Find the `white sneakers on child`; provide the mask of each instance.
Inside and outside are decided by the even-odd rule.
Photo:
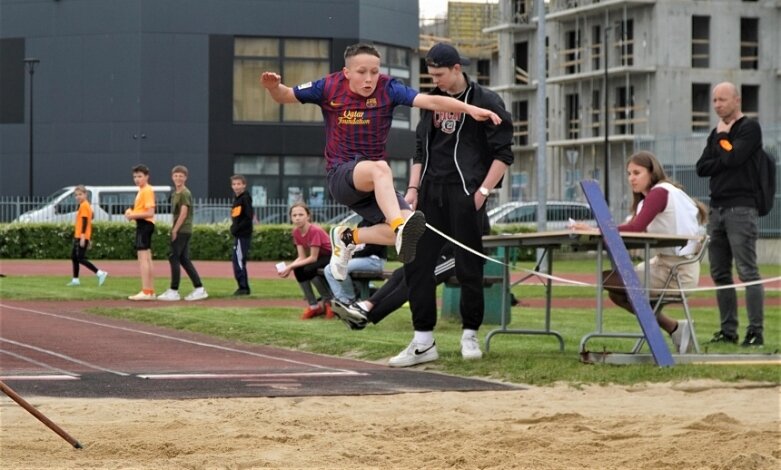
[[[138,301],[149,301],[157,299],[153,293],[148,294],[142,291],[140,291],[140,292],[134,295],[129,296],[128,298],[129,300]]]
[[[157,300],[164,301],[177,301],[181,300],[180,294],[179,294],[178,290],[168,289],[163,293],[157,296]]]
[[[184,300],[187,301],[196,301],[203,300],[208,298],[208,294],[203,287],[199,287],[194,289],[191,293],[186,296]]]
[[[105,282],[108,275],[108,273],[104,271],[100,270],[96,273],[96,274],[98,281],[98,286],[102,286]]]

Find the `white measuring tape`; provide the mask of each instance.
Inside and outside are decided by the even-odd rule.
[[[680,292],[693,292],[712,291],[739,288],[768,283],[781,281],[781,276],[742,283],[733,284],[711,287],[679,288],[673,290]],[[426,222],[426,227],[436,233],[443,238],[451,242],[455,245],[465,250],[490,262],[509,268],[512,266],[488,256],[465,245],[434,227]],[[572,286],[597,288],[597,285],[551,275],[538,271],[522,268],[517,268],[522,271],[542,278],[560,282]],[[641,290],[655,291],[659,291],[662,289],[648,289]]]

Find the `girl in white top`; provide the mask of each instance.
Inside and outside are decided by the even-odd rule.
[[[687,195],[680,186],[670,181],[665,173],[662,165],[651,152],[641,151],[631,156],[627,165],[628,180],[633,192],[632,218],[626,223],[617,227],[620,232],[646,232],[663,234],[695,236],[702,234],[702,224],[706,222],[707,214],[705,206]],[[650,278],[648,284],[651,299],[660,292],[652,289],[662,289],[674,264],[690,258],[698,252],[699,244],[695,239],[683,247],[662,248],[656,251],[654,256],[650,261]],[[678,321],[667,316],[657,310],[657,321],[661,328],[670,334],[677,352],[686,353],[690,326],[686,321]],[[604,277],[604,286],[609,292],[609,296],[616,305],[634,313],[620,278],[612,271],[606,271]],[[677,273],[683,288],[697,287],[700,270],[699,262],[680,266]],[[635,269],[640,280],[644,283],[645,271],[645,263],[640,263]],[[673,282],[668,288],[676,288],[679,286]]]

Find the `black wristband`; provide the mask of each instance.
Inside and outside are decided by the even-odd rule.
[[[415,186],[410,186],[406,189],[410,190],[408,189],[416,189],[414,190],[419,191],[419,187]]]

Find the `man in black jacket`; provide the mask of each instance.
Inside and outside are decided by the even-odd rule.
[[[733,284],[732,263],[733,257],[739,278],[743,282],[757,281],[761,278],[757,267],[756,244],[758,236],[756,198],[759,177],[756,162],[762,143],[761,129],[758,123],[744,116],[740,107],[740,97],[737,87],[728,81],[715,86],[712,94],[714,110],[719,117],[718,124],[710,134],[703,152],[696,165],[697,175],[703,177],[710,177],[710,208],[708,231],[711,240],[708,248],[711,276],[717,286]],[[717,299],[721,320],[721,329],[715,333],[712,342],[738,343],[738,320],[736,290],[732,288],[717,290]],[[764,290],[762,284],[746,286],[746,304],[749,322],[742,346],[761,346],[763,342],[763,306]]]
[[[461,69],[470,63],[468,59],[462,58],[454,47],[441,43],[431,48],[426,57],[428,69],[436,87],[430,94],[449,96],[469,104],[489,109],[501,117],[502,123],[479,122],[464,114],[423,110],[417,130],[417,149],[405,198],[413,208],[425,211],[429,224],[478,252],[482,252],[483,221],[486,201],[492,191],[499,183],[509,165],[513,163],[512,142],[512,119],[499,95],[473,82]],[[404,267],[413,317],[414,338],[408,347],[388,362],[391,367],[404,367],[435,360],[438,356],[433,336],[437,315],[435,278],[433,274],[444,239],[431,230],[426,230],[419,241],[416,258]],[[461,286],[460,310],[463,323],[461,350],[464,359],[480,359],[482,355],[477,338],[477,331],[482,324],[484,311],[483,276],[483,259],[461,248],[455,246],[456,275]]]
[[[235,196],[231,213],[232,222],[230,230],[234,238],[234,244],[232,256],[233,269],[238,288],[233,295],[250,295],[250,290],[246,263],[249,258],[249,252],[251,243],[253,227],[253,215],[252,198],[246,191],[246,178],[241,175],[233,175],[231,179],[231,186]]]

